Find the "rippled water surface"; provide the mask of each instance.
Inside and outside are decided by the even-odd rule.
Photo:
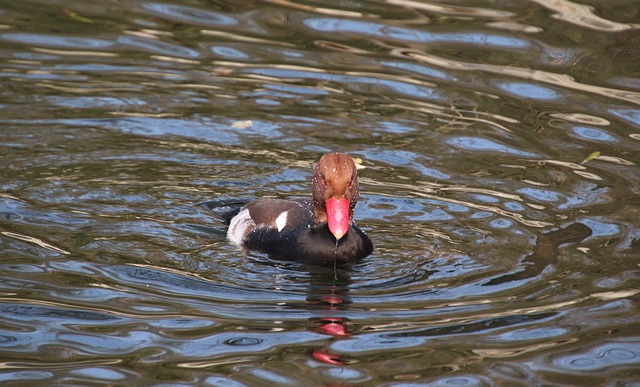
[[[301,1],[0,1],[0,385],[202,385],[223,386],[304,385],[637,385],[640,375],[640,9],[635,1]],[[374,254],[352,267],[317,267],[244,254],[224,239],[225,226],[211,210],[229,202],[264,197],[308,197],[312,164],[326,151],[343,151],[361,160],[361,198],[355,218],[376,244]]]

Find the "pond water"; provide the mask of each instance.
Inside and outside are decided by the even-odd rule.
[[[323,1],[148,1],[25,0],[0,2],[0,161],[0,383],[8,385],[196,385],[224,386],[307,385],[596,385],[637,386],[640,375],[640,9],[635,1]],[[375,253],[352,267],[321,267],[272,260],[259,254],[244,255],[224,238],[225,226],[210,209],[234,201],[266,197],[309,197],[312,164],[328,151],[343,151],[360,160],[361,198],[354,217],[375,243]]]

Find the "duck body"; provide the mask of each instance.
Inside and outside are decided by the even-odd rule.
[[[244,249],[262,252],[276,259],[291,260],[310,263],[356,262],[369,255],[373,250],[373,243],[369,238],[353,221],[353,213],[359,194],[355,164],[349,156],[341,153],[331,153],[322,157],[314,169],[312,200],[296,200],[274,199],[259,200],[248,203],[227,219],[229,223],[227,238],[234,243]]]

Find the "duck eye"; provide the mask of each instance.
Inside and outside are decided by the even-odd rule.
[[[327,187],[328,183],[327,183],[326,179],[322,179],[322,183],[324,187]]]

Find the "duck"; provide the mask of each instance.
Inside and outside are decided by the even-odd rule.
[[[326,263],[356,263],[372,253],[373,244],[370,238],[356,224],[353,219],[355,209],[359,196],[359,185],[355,161],[345,153],[325,153],[314,166],[313,171],[311,198],[306,200],[296,199],[259,199],[248,203],[226,216],[228,226],[226,238],[244,251],[254,251],[265,253],[271,258],[321,264]]]

